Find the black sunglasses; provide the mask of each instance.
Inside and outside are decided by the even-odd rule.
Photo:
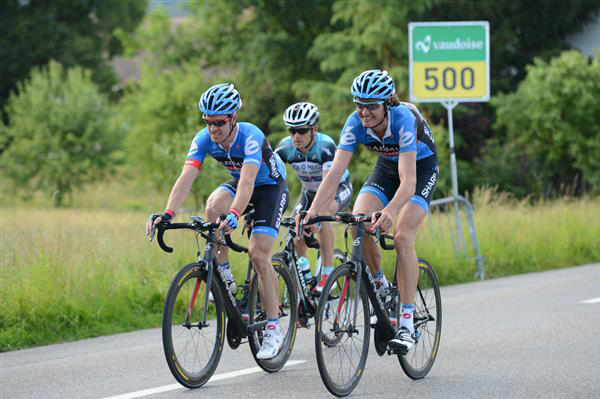
[[[355,102],[355,106],[357,110],[357,111],[361,111],[365,108],[366,108],[370,111],[373,111],[379,108],[380,105],[384,103],[382,102],[377,102],[365,104],[361,103]]]
[[[299,128],[289,127],[291,128],[288,128],[289,133],[293,135],[294,134],[304,135],[308,133],[313,128],[309,127]]]
[[[204,121],[207,126],[207,127],[212,126],[221,127],[225,125],[229,120],[230,119],[229,117],[224,119],[216,121],[209,121],[205,119],[204,120]]]

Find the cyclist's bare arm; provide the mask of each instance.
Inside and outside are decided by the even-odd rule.
[[[348,151],[338,149],[336,152],[331,169],[325,172],[324,173],[324,178],[318,189],[312,205],[309,211],[320,212],[327,207],[327,206],[335,197],[339,183],[351,160],[353,153]]]
[[[193,183],[199,173],[199,169],[197,167],[190,165],[184,165],[181,174],[172,188],[167,204],[166,209],[170,209],[175,211],[179,210],[190,191]]]
[[[347,168],[352,158],[353,153],[348,151],[338,149],[335,154],[332,166],[324,175],[323,180],[319,186],[316,195],[310,208],[307,212],[305,217],[302,223],[306,223],[312,218],[320,214],[335,197],[339,183],[343,174]],[[299,234],[299,216],[296,217],[296,233]],[[309,233],[315,227],[308,227],[306,233]]]
[[[193,183],[199,173],[199,169],[191,165],[184,165],[181,174],[174,185],[172,189],[165,209],[176,211],[179,210],[190,191]],[[149,221],[146,226],[146,235],[150,234],[153,226],[161,222],[162,219],[159,215],[153,222]]]

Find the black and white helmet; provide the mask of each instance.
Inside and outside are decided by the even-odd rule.
[[[283,119],[285,123],[288,127],[294,127],[307,125],[310,126],[314,126],[318,122],[319,118],[319,114],[317,106],[311,103],[307,102],[300,102],[292,105],[287,108],[284,113]]]

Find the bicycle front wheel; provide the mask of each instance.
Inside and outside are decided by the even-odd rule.
[[[168,366],[177,381],[184,386],[190,388],[197,388],[205,384],[213,374],[221,357],[224,341],[224,327],[225,317],[224,304],[221,290],[215,279],[212,279],[211,288],[212,298],[206,296],[206,282],[207,270],[196,263],[186,266],[178,273],[171,284],[164,307],[162,325],[163,348]],[[207,321],[203,324],[204,306],[208,298],[208,305]]]
[[[354,267],[351,263],[347,263],[332,271],[322,292],[316,318],[315,343],[318,367],[323,382],[330,393],[339,397],[349,395],[360,381],[368,355],[370,336],[369,313],[369,304],[367,294],[363,282],[359,288],[356,283],[356,272],[353,271]],[[354,299],[358,290],[358,302]]]
[[[274,372],[278,371],[285,365],[291,354],[294,344],[296,335],[297,307],[297,291],[288,267],[280,257],[276,256],[272,259],[272,264],[277,276],[279,301],[278,323],[280,331],[284,338],[278,353],[273,359],[257,359],[256,355],[259,351],[262,343],[263,329],[258,329],[252,332],[248,338],[252,354],[257,364],[264,370],[268,372]],[[255,273],[252,281],[251,290],[250,313],[250,320],[252,324],[261,323],[266,324],[267,316],[266,312],[259,288],[258,274]]]
[[[442,311],[441,296],[438,281],[431,265],[422,259],[418,259],[419,275],[414,305],[414,323],[416,339],[415,347],[407,354],[398,356],[401,367],[407,376],[412,379],[422,379],[427,375],[433,365],[438,352],[440,341],[442,322]]]

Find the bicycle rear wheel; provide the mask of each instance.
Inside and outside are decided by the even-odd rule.
[[[220,287],[213,277],[210,290],[214,300],[209,301],[207,321],[206,325],[202,325],[206,295],[206,279],[207,271],[197,263],[186,265],[172,281],[163,310],[162,329],[163,347],[168,366],[176,380],[185,387],[192,388],[197,388],[205,384],[213,374],[219,362],[224,342],[224,325],[225,319],[224,304]]]
[[[407,376],[412,379],[420,379],[425,377],[432,367],[438,352],[440,341],[442,322],[442,313],[441,296],[438,282],[434,271],[430,264],[422,259],[418,259],[419,272],[419,276],[415,300],[414,319],[416,342],[414,349],[407,354],[398,356],[401,367]]]
[[[297,305],[297,292],[292,277],[288,268],[281,258],[277,257],[273,257],[272,264],[277,276],[279,297],[279,307],[278,322],[281,333],[284,337],[279,353],[273,359],[257,359],[256,355],[260,350],[262,342],[263,330],[261,329],[253,331],[248,338],[252,354],[257,364],[264,370],[268,372],[274,372],[278,371],[285,365],[291,354],[294,344],[296,335]],[[251,323],[266,322],[267,316],[259,290],[258,276],[255,272],[251,285],[250,318]]]
[[[332,271],[322,292],[316,317],[315,343],[318,367],[322,379],[329,392],[339,397],[349,395],[360,381],[368,355],[370,335],[369,314],[369,304],[367,294],[363,283],[357,288],[356,281],[356,274],[353,270],[354,266],[349,262]],[[355,291],[359,289],[358,304],[355,300]],[[356,310],[356,319],[353,318]]]

